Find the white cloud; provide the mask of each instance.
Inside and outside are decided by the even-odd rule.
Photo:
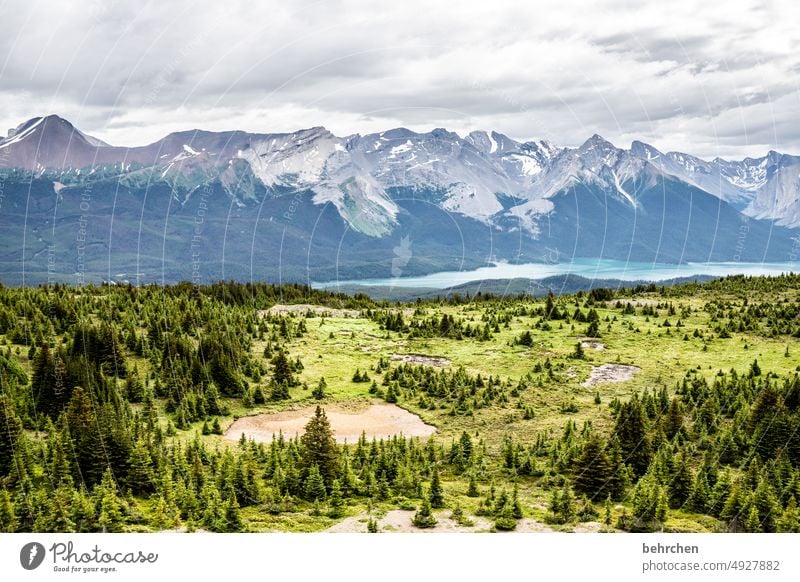
[[[153,141],[169,131],[198,127],[272,132],[322,124],[339,134],[374,131],[401,125],[421,130],[442,127],[461,132],[479,128],[496,129],[519,139],[544,137],[562,145],[576,145],[595,132],[622,146],[641,138],[663,149],[678,149],[707,157],[761,155],[770,148],[800,153],[798,81],[800,37],[789,2],[623,2],[518,1],[442,3],[410,0],[390,4],[361,0],[280,3],[237,0],[230,2],[86,2],[10,0],[1,5],[0,66],[0,122],[9,127],[37,114],[56,112],[72,120],[81,128],[111,143],[134,144]]]

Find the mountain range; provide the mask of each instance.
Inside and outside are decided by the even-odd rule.
[[[214,132],[195,130],[174,133],[142,147],[114,147],[79,130],[66,120],[52,114],[25,121],[0,141],[0,280],[11,284],[48,281],[127,280],[139,283],[221,279],[318,281],[339,278],[386,277],[483,266],[489,261],[538,262],[590,257],[656,262],[797,260],[800,236],[800,157],[771,151],[761,158],[707,161],[688,154],[662,151],[637,140],[624,150],[595,134],[577,148],[560,147],[544,141],[519,142],[497,132],[476,131],[464,136],[442,129],[419,133],[400,128],[372,134],[338,137],[321,126],[289,133]]]

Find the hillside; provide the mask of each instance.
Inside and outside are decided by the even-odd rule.
[[[156,530],[267,531],[600,531],[800,531],[800,430],[800,277],[791,275],[769,278],[730,277],[702,283],[595,290],[570,295],[454,296],[449,300],[421,299],[412,305],[313,290],[305,286],[221,283],[212,285],[0,288],[0,531],[152,531]]]

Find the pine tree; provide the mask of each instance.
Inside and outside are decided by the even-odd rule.
[[[610,494],[606,499],[604,505],[604,524],[607,526],[611,526],[612,520],[612,504]]]
[[[129,462],[129,470],[125,480],[128,487],[136,494],[141,494],[153,492],[153,485],[152,462],[150,454],[144,441],[140,439],[136,444],[131,454]]]
[[[556,523],[567,523],[573,520],[576,516],[576,505],[574,496],[569,485],[565,483],[561,490],[555,489],[552,494],[549,508],[551,515],[551,519]]]
[[[515,483],[512,496],[511,501],[512,516],[516,519],[522,519],[523,515],[522,507],[519,498],[519,493],[517,484]]]
[[[122,510],[122,504],[117,494],[117,487],[110,469],[108,467],[103,474],[102,480],[95,490],[95,495],[98,500],[97,502],[98,524],[103,532],[121,532],[124,524]]]
[[[649,475],[639,480],[634,490],[632,503],[633,507],[633,516],[636,520],[635,529],[639,531],[651,531],[660,528],[666,519],[667,511],[667,496],[662,485]]]
[[[275,401],[286,400],[290,398],[289,388],[287,384],[281,382],[277,382],[273,379],[270,384],[270,400]]]
[[[11,533],[15,532],[18,526],[18,522],[14,507],[14,504],[8,491],[4,489],[0,489],[0,533]]]
[[[617,420],[615,428],[615,434],[619,442],[624,462],[631,468],[636,476],[642,476],[648,469],[652,455],[651,441],[647,431],[647,423],[641,402],[635,396],[633,399],[622,404],[617,415]]]
[[[470,473],[470,475],[467,496],[475,498],[480,496],[480,494],[474,472]]]
[[[794,495],[792,495],[789,499],[783,512],[777,522],[777,531],[784,533],[800,533],[800,515]],[[0,499],[0,507],[2,506],[2,502]],[[0,514],[2,514],[2,509],[0,509]],[[2,518],[0,518],[0,523],[2,522]]]
[[[574,472],[574,484],[575,490],[586,494],[593,499],[601,498],[610,494],[609,487],[613,473],[610,461],[605,451],[604,445],[597,434],[592,433],[584,445],[580,455],[576,461]]]
[[[304,487],[304,494],[306,499],[310,501],[317,501],[324,500],[326,495],[325,484],[322,476],[317,465],[312,465],[305,480]]]
[[[89,484],[97,483],[101,478],[108,464],[103,441],[100,434],[98,421],[92,401],[82,387],[78,386],[74,389],[66,411],[65,418],[69,431],[79,470],[78,480],[82,480]]]
[[[515,517],[513,504],[504,491],[501,498],[502,502],[500,506],[496,511],[495,520],[495,529],[503,531],[510,531],[516,528],[517,524],[517,520]]]
[[[324,377],[321,377],[318,383],[312,392],[312,397],[318,400],[321,400],[325,398],[325,391],[327,387],[327,384]]]
[[[335,479],[333,482],[329,499],[330,510],[328,515],[332,518],[338,518],[343,515],[344,501],[339,479]]]
[[[127,376],[125,384],[125,395],[130,402],[137,403],[142,402],[144,398],[145,390],[144,384],[141,380],[139,376],[138,368],[135,367]]]
[[[22,433],[23,426],[13,407],[11,400],[4,394],[0,393],[0,476],[4,476],[11,472],[14,453]]]
[[[441,508],[445,507],[444,497],[444,493],[441,485],[438,468],[434,467],[432,475],[428,499],[429,499],[431,507],[436,508]]]
[[[674,439],[677,435],[685,433],[683,407],[677,398],[672,398],[664,423],[664,431],[668,439]]]
[[[746,515],[744,527],[746,532],[753,533],[757,533],[762,531],[761,523],[757,507],[752,503],[746,511]]]
[[[280,350],[272,360],[273,371],[272,376],[273,381],[277,384],[284,384],[288,387],[296,385],[296,381],[294,377],[291,364],[284,351]]]
[[[679,508],[688,502],[693,492],[695,479],[688,461],[685,449],[681,454],[675,473],[669,484],[669,502],[671,507],[675,508]]]
[[[327,415],[321,407],[317,406],[314,415],[305,428],[305,432],[301,437],[303,466],[307,471],[316,466],[324,481],[325,485],[332,485],[333,480],[340,476],[339,453]]]
[[[423,529],[435,527],[438,522],[431,510],[431,505],[427,496],[423,496],[421,507],[416,512],[412,519],[412,524],[417,527]]]
[[[244,530],[244,523],[241,518],[239,505],[234,494],[230,494],[224,505],[224,531],[229,532],[240,532]]]

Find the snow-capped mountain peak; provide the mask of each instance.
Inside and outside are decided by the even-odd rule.
[[[472,131],[464,137],[440,127],[423,134],[402,127],[365,135],[337,136],[322,126],[287,133],[265,134],[193,130],[174,133],[152,144],[134,148],[113,147],[83,133],[58,116],[36,117],[14,128],[0,143],[0,165],[40,172],[48,170],[77,172],[84,167],[92,168],[80,179],[117,173],[122,180],[143,172],[178,189],[195,187],[202,181],[219,180],[232,196],[241,180],[279,193],[288,191],[311,192],[316,204],[333,204],[354,229],[379,237],[394,228],[399,210],[395,197],[400,195],[426,199],[446,210],[495,226],[510,216],[522,219],[523,227],[536,232],[538,218],[553,210],[552,198],[579,185],[604,191],[628,206],[638,207],[638,191],[651,187],[659,179],[681,182],[708,192],[753,217],[770,219],[789,226],[800,226],[800,158],[772,151],[760,158],[709,161],[681,152],[664,153],[644,142],[634,140],[626,151],[596,133],[576,148],[561,148],[543,140],[520,142],[496,131]]]

